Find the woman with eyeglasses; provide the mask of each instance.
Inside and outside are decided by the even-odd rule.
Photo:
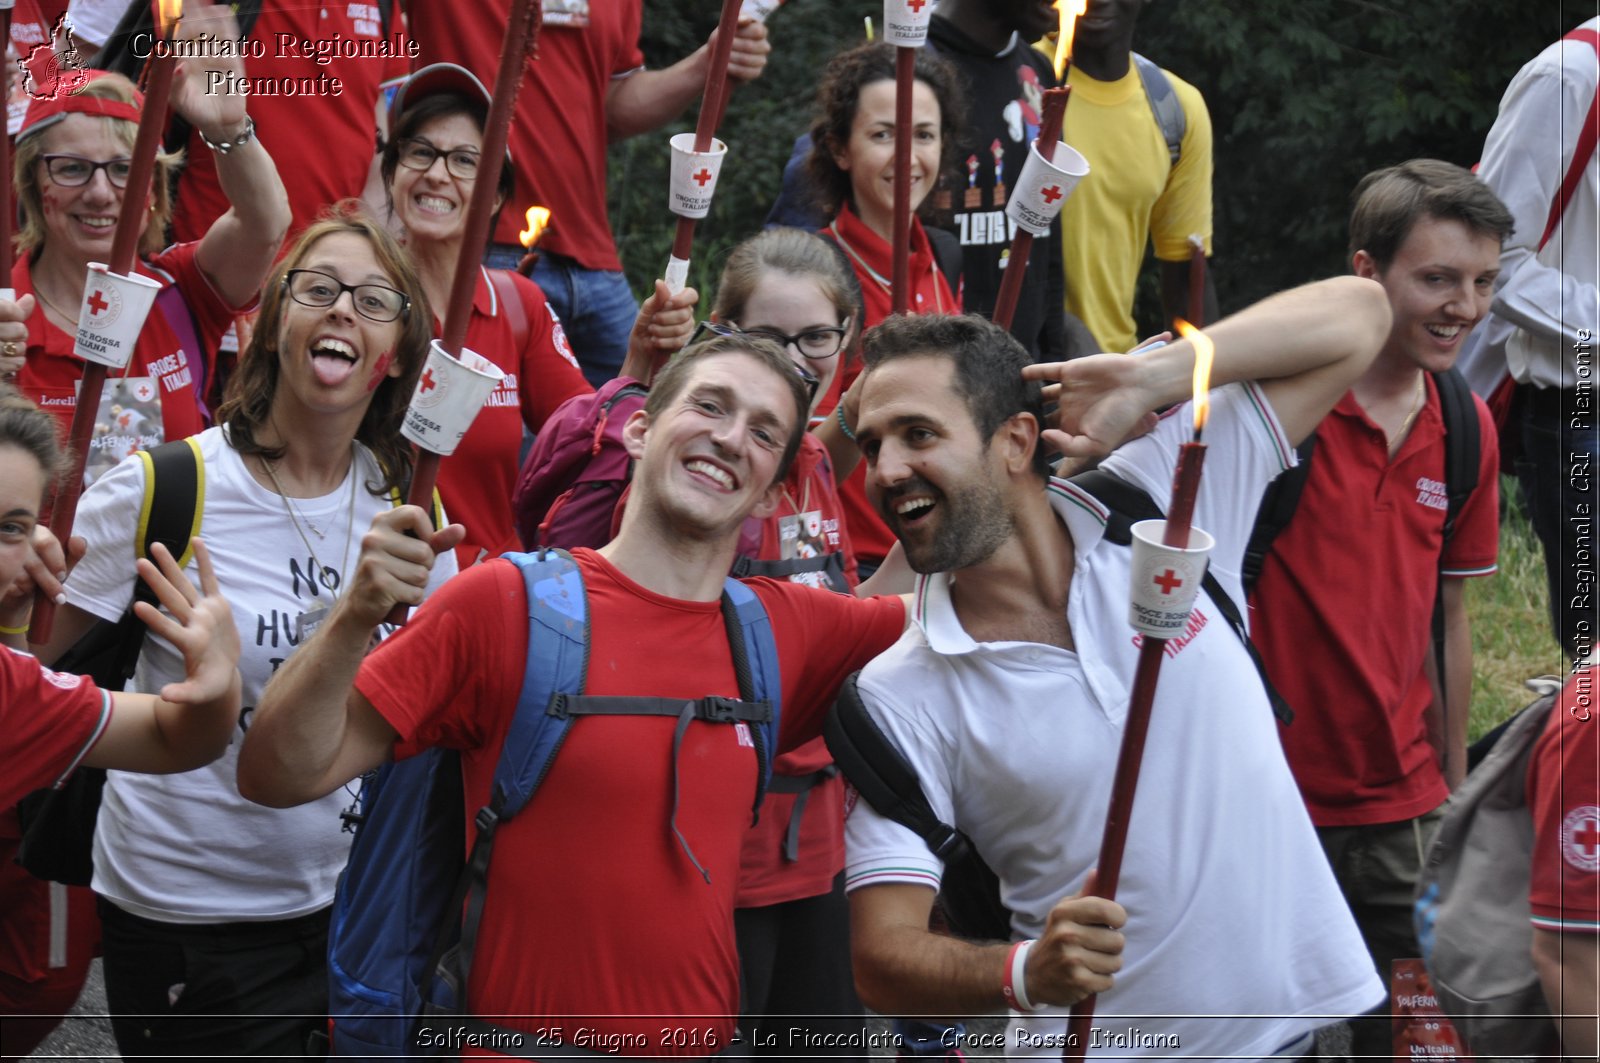
[[[431,340],[430,307],[413,265],[381,224],[347,210],[311,224],[284,258],[262,295],[260,317],[212,428],[188,439],[203,469],[199,531],[209,545],[216,579],[242,637],[243,730],[268,679],[313,631],[352,580],[364,533],[376,522],[422,521],[420,512],[398,507],[413,468],[413,449],[397,432]],[[237,738],[211,767],[161,778],[111,772],[98,821],[93,889],[100,897],[108,1003],[124,1055],[297,1056],[325,1026],[327,913],[351,838],[340,815],[354,802],[354,787],[294,809],[269,809],[244,800],[235,786]],[[133,592],[133,544],[145,491],[145,465],[136,457],[120,464],[85,491],[75,527],[88,549],[67,582],[68,601],[40,658],[51,661],[95,621],[120,617]],[[135,687],[154,690],[182,673],[182,660],[165,640],[149,638],[139,661]],[[448,549],[433,568],[430,591],[457,569]]]
[[[557,316],[536,284],[517,272],[479,268],[465,346],[495,363],[506,374],[452,455],[441,462],[438,485],[446,507],[469,531],[457,552],[461,567],[521,546],[514,529],[511,505],[524,429],[535,434],[562,401],[594,391],[583,376]],[[391,213],[436,314],[443,315],[465,233],[467,208],[478,176],[489,94],[471,71],[443,62],[419,70],[401,85],[391,106],[390,131],[379,163]],[[664,288],[641,308],[623,374],[647,380],[657,358],[681,347],[692,328],[693,289],[669,299]],[[497,185],[496,212],[506,206],[514,189],[509,153]],[[436,336],[444,322],[432,322]]]
[[[834,57],[822,73],[812,131],[813,147],[806,166],[823,205],[833,218],[821,233],[845,254],[860,283],[865,304],[863,331],[889,315],[892,305],[895,108],[895,47],[880,42],[859,46]],[[939,268],[920,217],[935,206],[929,196],[949,167],[958,137],[957,72],[946,62],[927,50],[917,51],[912,107],[910,192],[912,213],[909,251],[910,313],[961,313],[959,299]],[[840,490],[863,572],[874,570],[892,548],[895,537],[865,498],[863,470],[857,469]],[[860,374],[860,365],[850,365],[819,409],[834,416],[849,436],[855,407],[836,402]]]
[[[138,448],[194,434],[210,424],[208,405],[219,392],[216,351],[235,314],[253,304],[292,219],[284,188],[246,113],[246,96],[227,91],[242,80],[240,61],[201,50],[203,57],[180,60],[172,98],[174,111],[196,129],[215,154],[222,188],[232,205],[197,242],[165,247],[172,209],[169,188],[183,155],[159,152],[134,271],[163,285],[126,369],[112,371],[103,394],[81,397],[100,409],[90,475]],[[38,305],[27,321],[28,339],[0,344],[0,377],[13,375],[18,390],[70,425],[84,364],[73,352],[89,262],[108,262],[128,177],[143,96],[122,76],[89,71],[90,81],[74,91],[41,92],[31,100],[15,142],[14,185],[20,218],[11,283],[24,306]],[[205,33],[226,41],[239,35],[227,8],[198,7],[186,13],[178,32],[187,40]]]

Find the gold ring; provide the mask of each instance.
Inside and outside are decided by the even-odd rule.
[[[5,357],[15,357],[18,355],[20,346],[17,341],[5,341],[0,347],[0,351],[3,351]]]

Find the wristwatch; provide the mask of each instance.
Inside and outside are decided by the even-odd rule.
[[[255,138],[255,127],[252,116],[246,115],[244,128],[238,135],[231,140],[219,142],[212,142],[202,131],[197,129],[200,139],[207,148],[218,154],[225,155]]]

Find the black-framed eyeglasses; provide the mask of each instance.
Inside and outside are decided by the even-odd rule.
[[[399,141],[398,162],[407,168],[418,171],[427,171],[441,155],[445,158],[447,172],[461,180],[474,180],[478,172],[480,155],[479,151],[460,148],[446,151],[437,148],[426,140],[418,138],[407,138]]]
[[[817,327],[791,336],[769,328],[743,329],[730,323],[712,322],[708,320],[701,326],[719,335],[738,335],[758,337],[770,340],[785,348],[793,346],[795,350],[808,360],[824,360],[832,357],[838,353],[849,330],[848,323],[839,326]]]
[[[126,156],[98,162],[84,157],[67,154],[46,154],[41,157],[51,181],[59,187],[80,187],[91,182],[96,171],[104,169],[112,186],[118,189],[124,189],[130,176],[132,160]]]
[[[332,307],[345,292],[351,293],[353,308],[362,316],[379,323],[392,322],[406,313],[410,306],[410,298],[403,293],[385,285],[369,283],[349,285],[322,271],[311,269],[292,269],[285,275],[284,286],[293,300],[304,305],[316,308]]]
[[[776,342],[776,338],[773,334],[756,331],[747,332],[729,324],[706,319],[698,324],[689,342],[693,345],[711,336],[734,337],[760,337]],[[797,374],[806,385],[808,407],[815,399],[821,383],[820,379],[804,366],[792,363]]]

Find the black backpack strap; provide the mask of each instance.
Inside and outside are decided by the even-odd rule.
[[[1450,542],[1461,509],[1478,486],[1481,455],[1481,439],[1480,426],[1471,389],[1459,371],[1454,368],[1432,375],[1439,395],[1446,439],[1445,480],[1447,499],[1444,543]]]
[[[930,225],[924,227],[936,265],[953,293],[960,291],[960,280],[964,262],[964,253],[957,236],[947,230]]]
[[[1275,540],[1289,525],[1297,509],[1310,474],[1311,462],[1315,449],[1316,435],[1313,431],[1296,449],[1298,464],[1282,473],[1269,484],[1262,497],[1251,535],[1241,563],[1241,580],[1248,594],[1258,582],[1266,558]]]
[[[963,834],[938,818],[927,799],[914,770],[866,710],[858,689],[859,671],[846,677],[824,725],[824,738],[832,758],[861,797],[880,814],[912,830],[924,840],[933,854],[948,864],[971,846]]]
[[[1470,387],[1457,369],[1432,374],[1439,396],[1445,435],[1445,462],[1444,477],[1447,505],[1438,566],[1439,572],[1431,619],[1432,648],[1442,711],[1448,714],[1447,662],[1443,592],[1443,559],[1452,537],[1460,510],[1478,486],[1481,440],[1480,427]]]
[[[858,691],[858,672],[846,678],[824,725],[824,738],[834,761],[860,795],[875,811],[915,832],[944,865],[936,903],[952,933],[974,939],[1008,940],[1012,914],[1002,903],[999,879],[964,833],[937,818],[912,767],[868,713]]]
[[[1164,518],[1164,513],[1147,492],[1110,472],[1098,468],[1073,476],[1070,481],[1103,503],[1110,510],[1105,535],[1107,540],[1118,545],[1130,545],[1132,541],[1132,525],[1140,520]],[[1257,671],[1275,716],[1285,725],[1292,723],[1294,712],[1272,683],[1257,649],[1249,637],[1243,616],[1236,603],[1223,589],[1208,565],[1202,581],[1202,588],[1215,604],[1223,618],[1241,641]]]
[[[771,719],[772,707],[768,701],[752,702],[716,696],[708,696],[693,700],[640,696],[610,696],[557,693],[553,695],[546,711],[550,715],[561,719],[578,716],[664,716],[676,718],[684,714],[686,708],[690,709],[690,718],[715,723],[730,723],[735,722],[762,723]]]

